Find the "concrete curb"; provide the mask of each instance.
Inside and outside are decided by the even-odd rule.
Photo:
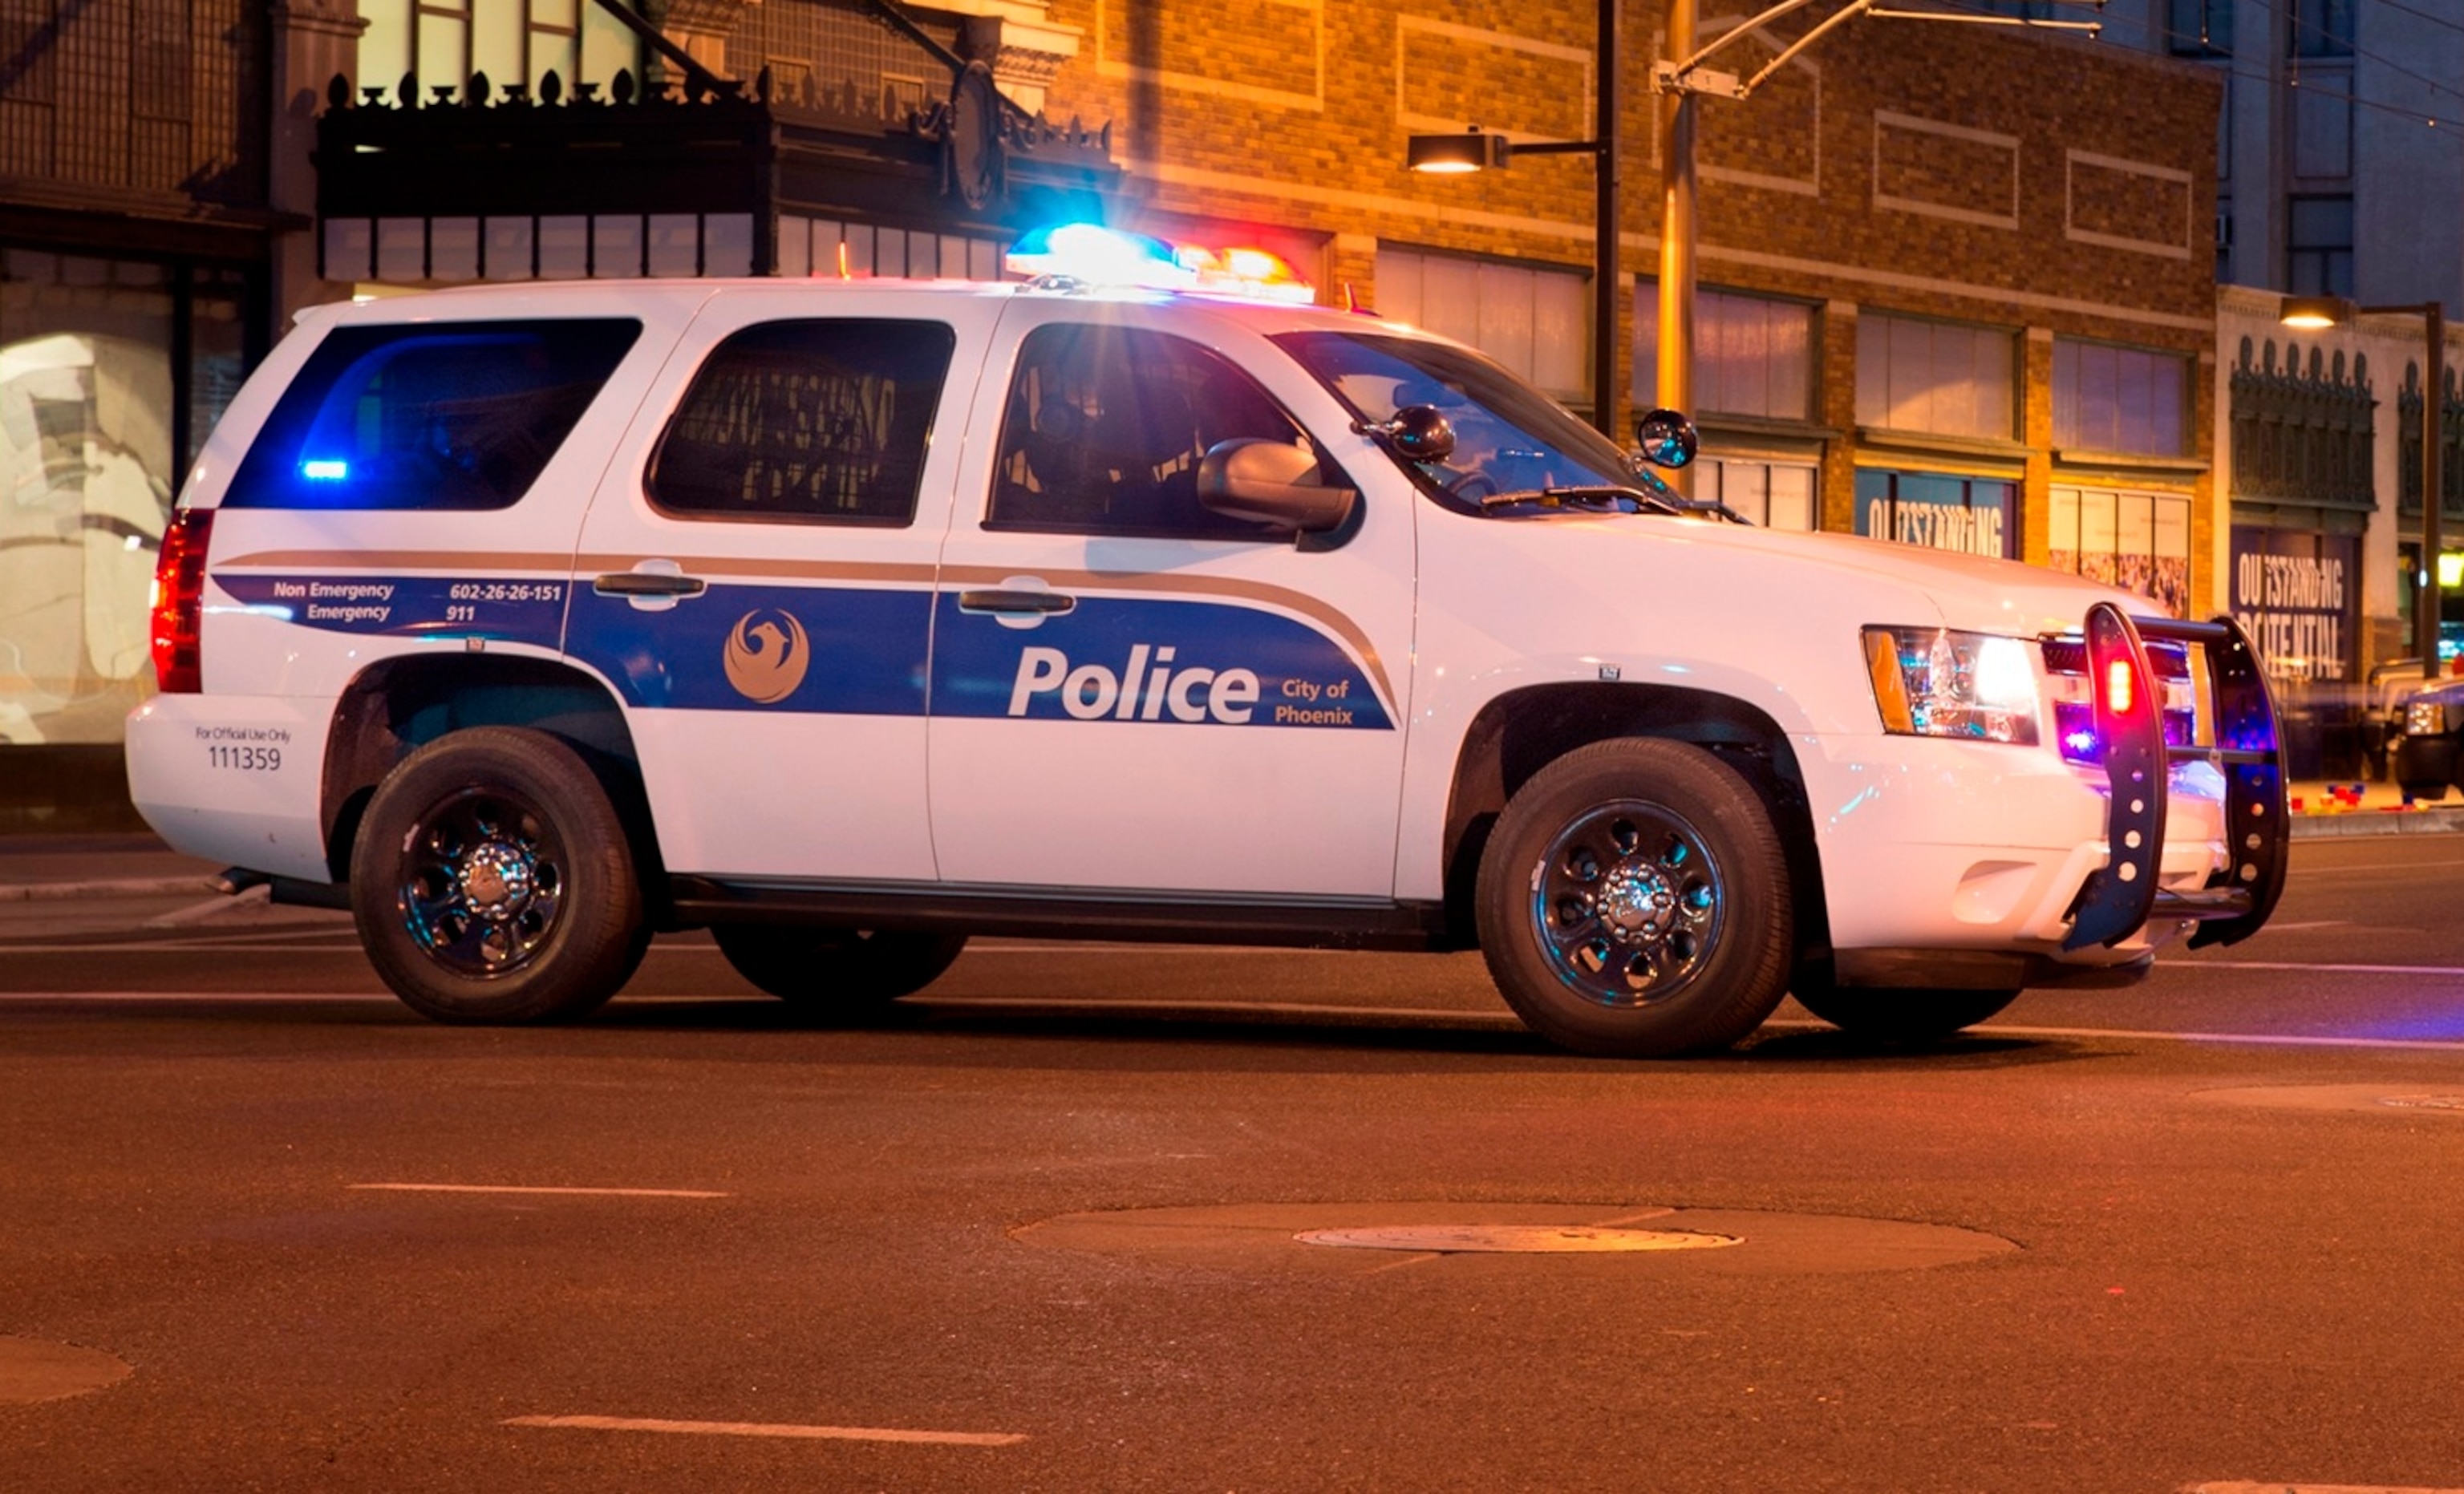
[[[215,892],[211,880],[204,876],[191,876],[46,882],[0,885],[0,903],[56,901],[90,898],[133,897]]]
[[[2291,832],[2294,839],[2335,838],[2367,835],[2464,833],[2464,807],[2400,811],[2357,810],[2342,813],[2294,816]]]

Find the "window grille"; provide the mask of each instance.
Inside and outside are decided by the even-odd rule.
[[[2400,469],[2398,490],[2400,515],[2417,519],[2422,511],[2421,428],[2423,406],[2422,373],[2419,362],[2409,360],[2398,402]],[[2447,520],[2464,519],[2464,400],[2459,400],[2456,368],[2445,369],[2446,382],[2441,400],[2441,463],[2442,515]]]
[[[2365,357],[2356,355],[2348,371],[2344,354],[2287,345],[2280,367],[2278,347],[2271,338],[2255,353],[2253,340],[2244,337],[2231,379],[2232,482],[2233,498],[2370,511],[2376,504],[2372,476],[2373,401]]]
[[[265,201],[266,7],[258,0],[10,0],[0,7],[0,173],[101,187],[179,191],[203,201],[248,205]]]

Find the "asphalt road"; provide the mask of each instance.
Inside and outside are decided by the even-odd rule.
[[[2246,946],[2168,961],[2134,990],[2027,997],[1989,1026],[1932,1052],[1860,1045],[1788,1008],[1753,1044],[1722,1058],[1635,1066],[1559,1056],[1514,1027],[1476,958],[980,944],[902,1022],[860,1032],[813,1029],[742,985],[700,940],[661,943],[628,995],[579,1027],[486,1031],[431,1026],[386,1000],[336,920],[149,902],[0,908],[0,1489],[1141,1489],[2158,1490],[2345,1486],[2463,1489],[2464,837],[2302,841],[2278,923]],[[1522,1242],[1709,1245],[1593,1254],[1341,1249],[1294,1240],[1309,1230],[1520,1224]]]

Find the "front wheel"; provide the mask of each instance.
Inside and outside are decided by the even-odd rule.
[[[965,934],[767,925],[718,925],[711,931],[722,954],[740,976],[759,989],[804,1010],[856,1016],[924,988],[948,969],[967,943]]]
[[[437,1021],[472,1023],[533,1022],[576,1018],[605,1002],[636,970],[649,939],[642,894],[625,828],[588,764],[562,739],[532,730],[485,726],[451,734],[413,752],[385,778],[371,800],[352,853],[350,900],[363,945],[381,978],[412,1008]]]
[[[1855,1036],[1891,1042],[1920,1044],[1939,1041],[1997,1015],[2018,998],[2018,990],[1961,989],[1840,988],[1817,978],[1800,977],[1791,993],[1816,1017]]]
[[[1654,1057],[1725,1049],[1757,1027],[1785,995],[1793,937],[1790,885],[1783,848],[1761,797],[1735,772],[1701,747],[1657,739],[1617,739],[1574,750],[1533,776],[1507,802],[1485,849],[1479,873],[1476,912],[1484,957],[1507,1002],[1536,1031],[1568,1049],[1605,1056]]]

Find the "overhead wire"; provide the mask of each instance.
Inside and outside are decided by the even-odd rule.
[[[2321,98],[2342,99],[2355,105],[2421,123],[2430,128],[2448,128],[2452,138],[2464,136],[2464,113],[2437,114],[2299,80],[2299,58],[2287,59],[2296,65],[2289,75],[2279,76],[2242,65],[2232,54],[2190,58],[2223,75],[2272,87],[2308,92]],[[2307,60],[2333,65],[2346,56],[2366,57],[2399,75],[2423,82],[2464,102],[2464,90],[2410,71],[2376,53],[2357,49],[2351,54]],[[1990,0],[1935,0],[1944,8],[1972,15],[1999,15],[2005,12],[1989,8]],[[2263,10],[2276,14],[2274,0],[2254,0]],[[2390,4],[2392,0],[2377,0],[2381,4]]]

